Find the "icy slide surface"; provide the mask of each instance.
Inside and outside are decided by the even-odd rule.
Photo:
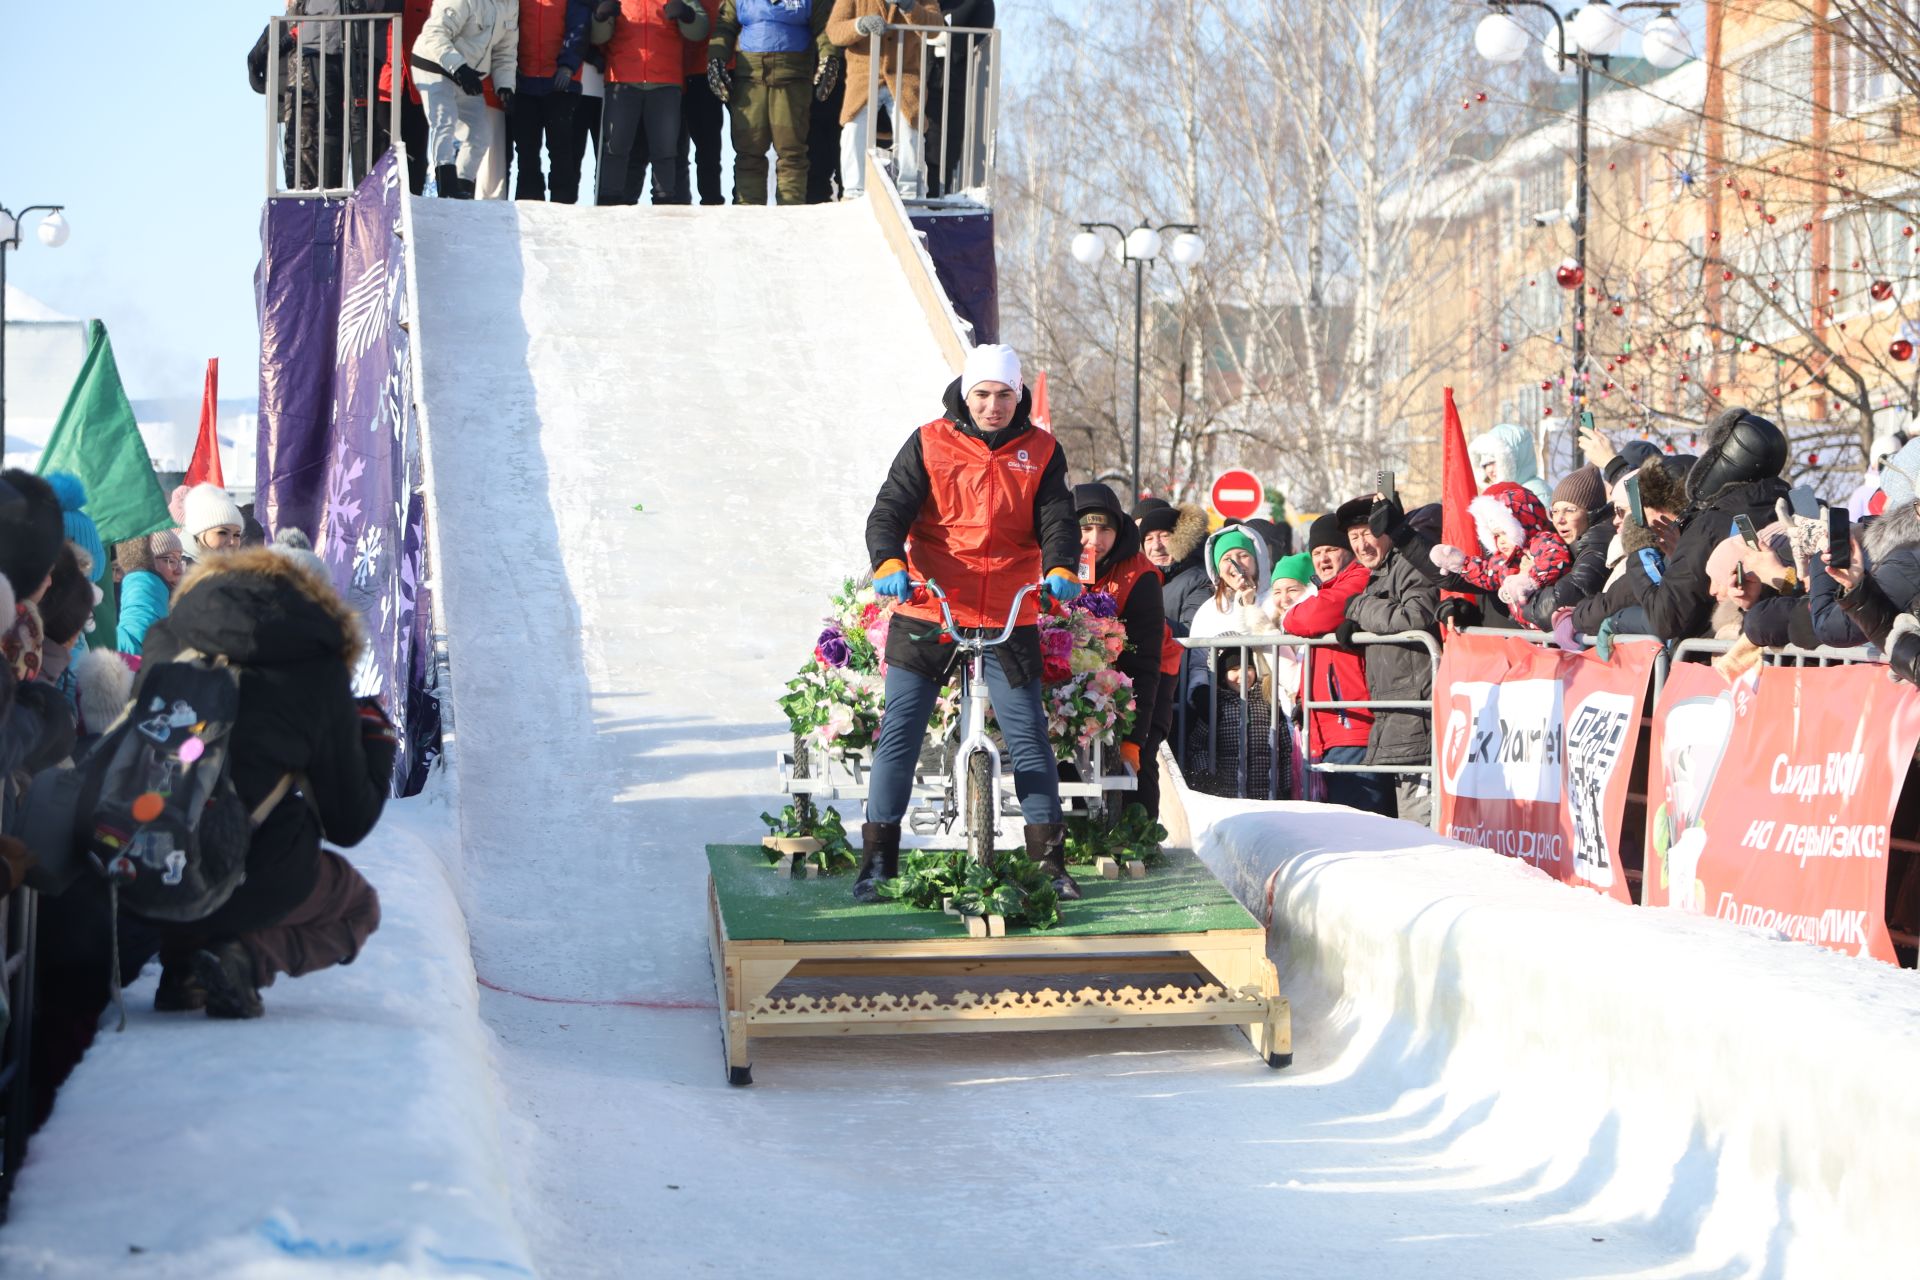
[[[1363,1050],[1376,1039],[1295,991],[1296,1067],[1270,1072],[1232,1030],[773,1042],[758,1048],[754,1088],[726,1086],[706,955],[703,843],[755,838],[784,730],[774,699],[810,644],[826,592],[863,565],[861,524],[888,460],[910,429],[934,415],[948,372],[869,211],[859,204],[788,210],[597,210],[415,203],[418,315],[444,601],[452,635],[459,814],[473,955],[502,1078],[519,1214],[541,1273],[555,1277],[1103,1275],[1515,1276],[1692,1275],[1687,1230],[1607,1220],[1584,1210],[1589,1180],[1543,1173],[1566,1152],[1511,1150],[1499,1171],[1454,1154],[1471,1123],[1424,1074]]]

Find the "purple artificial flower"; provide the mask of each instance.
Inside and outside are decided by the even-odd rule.
[[[1099,618],[1108,619],[1116,618],[1118,613],[1117,604],[1111,594],[1103,592],[1084,592],[1070,603],[1069,608],[1086,611]]]
[[[842,631],[838,625],[831,625],[821,632],[816,642],[815,655],[819,660],[830,667],[845,668],[850,660],[850,649]]]
[[[1073,649],[1073,637],[1071,632],[1063,628],[1050,628],[1042,631],[1041,636],[1043,656],[1065,662]]]

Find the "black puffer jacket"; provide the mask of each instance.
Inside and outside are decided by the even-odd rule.
[[[1776,503],[1791,487],[1777,475],[1785,460],[1785,441],[1775,426],[1740,409],[1730,409],[1717,417],[1710,428],[1705,450],[1687,476],[1686,485],[1690,508],[1683,518],[1678,545],[1657,574],[1649,568],[1649,557],[1628,554],[1626,577],[1653,633],[1666,641],[1708,635],[1714,605],[1706,575],[1706,562],[1714,547],[1731,534],[1736,516],[1747,515],[1758,529],[1774,520]],[[1745,447],[1748,435],[1758,434],[1756,425],[1765,428],[1772,454],[1761,457]]]
[[[1381,635],[1405,631],[1436,632],[1437,587],[1407,556],[1394,551],[1371,575],[1366,587],[1347,603],[1346,617],[1363,631]],[[1432,661],[1425,646],[1410,644],[1372,644],[1362,649],[1369,698],[1379,700],[1430,700],[1432,695]],[[1407,764],[1428,762],[1432,750],[1432,732],[1430,711],[1376,711],[1367,742],[1366,764]]]
[[[1574,607],[1602,591],[1609,573],[1608,552],[1616,528],[1610,510],[1606,510],[1602,519],[1600,513],[1569,549],[1573,562],[1571,568],[1557,580],[1535,593],[1524,606],[1527,617],[1541,631],[1553,630],[1553,616],[1559,609]]]
[[[299,787],[273,810],[251,839],[246,878],[227,903],[195,928],[215,936],[237,933],[277,921],[306,898],[315,884],[321,840],[348,847],[364,839],[381,815],[394,765],[393,747],[363,743],[361,716],[352,693],[352,676],[362,645],[359,621],[328,585],[270,549],[256,547],[209,559],[182,584],[168,617],[149,630],[134,700],[137,706],[146,673],[187,649],[226,657],[240,669],[240,708],[230,740],[231,776],[242,801],[252,808],[267,797],[287,773],[296,775]]]

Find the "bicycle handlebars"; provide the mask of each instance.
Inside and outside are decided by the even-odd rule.
[[[929,597],[939,604],[947,633],[958,647],[970,651],[995,647],[1007,642],[1015,626],[1024,601],[1029,594],[1044,589],[1044,582],[1035,582],[1022,587],[1013,599],[1006,624],[998,637],[990,640],[983,635],[968,638],[962,637],[954,621],[946,594],[935,581],[929,579],[923,582],[912,582],[914,590],[911,600],[915,603],[925,603]]]

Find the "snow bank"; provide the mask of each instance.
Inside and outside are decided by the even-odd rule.
[[[264,992],[269,1014],[258,1022],[222,1023],[197,1015],[152,1012],[153,969],[127,993],[129,1025],[124,1035],[105,1029],[60,1094],[54,1114],[33,1144],[0,1244],[0,1275],[64,1277],[311,1277],[331,1274],[506,1277],[535,1274],[511,1208],[488,1035],[480,1023],[467,932],[441,857],[452,837],[453,819],[445,796],[432,794],[392,804],[374,836],[350,856],[381,892],[383,923],[354,965],[279,983]]]
[[[1904,1273],[1920,1238],[1910,1206],[1919,1178],[1920,985],[1913,974],[1704,919],[1635,908],[1561,886],[1524,864],[1437,837],[1424,829],[1329,806],[1226,801],[1185,795],[1200,855],[1273,930],[1272,945],[1288,994],[1324,994],[1348,1042],[1346,1061],[1441,1085],[1473,1146],[1497,1160],[1500,1150],[1562,1153],[1531,1176],[1560,1179],[1590,1194],[1589,1209],[1647,1222],[1701,1259],[1721,1258],[1774,1275]]]

